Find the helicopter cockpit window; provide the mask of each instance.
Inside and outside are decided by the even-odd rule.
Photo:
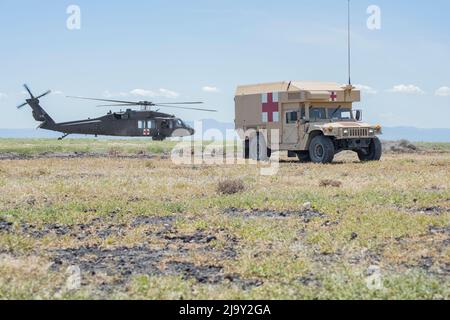
[[[176,126],[179,128],[183,128],[184,126],[184,124],[182,120],[178,119],[176,122]]]

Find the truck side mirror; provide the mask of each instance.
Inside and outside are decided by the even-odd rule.
[[[362,119],[362,112],[359,110],[357,110],[356,113],[356,119],[357,121],[361,121]]]

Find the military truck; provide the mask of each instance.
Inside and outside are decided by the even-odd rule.
[[[241,86],[237,88],[235,99],[235,125],[244,142],[245,158],[251,158],[257,160],[267,160],[274,151],[287,151],[289,157],[297,157],[302,162],[331,163],[338,152],[349,150],[356,152],[361,161],[379,161],[382,155],[382,147],[378,135],[382,134],[382,129],[380,125],[371,125],[362,121],[362,111],[353,108],[353,103],[361,101],[361,92],[351,85],[340,85],[336,83],[291,81]],[[275,128],[279,133],[277,141],[272,141],[272,133]]]

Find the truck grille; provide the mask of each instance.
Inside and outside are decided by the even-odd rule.
[[[349,128],[349,136],[352,137],[365,137],[369,136],[369,129],[367,128]]]

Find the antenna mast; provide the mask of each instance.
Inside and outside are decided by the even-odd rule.
[[[350,30],[351,26],[350,13],[350,0],[348,0],[348,76],[349,86],[351,86],[351,35]]]

